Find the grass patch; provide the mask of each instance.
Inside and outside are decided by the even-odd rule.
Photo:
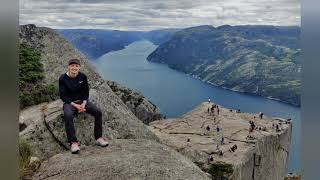
[[[37,161],[30,163],[30,159],[32,154],[32,150],[30,145],[25,139],[21,139],[20,137],[19,142],[19,179],[32,179],[32,176],[35,171],[40,167],[40,161]]]

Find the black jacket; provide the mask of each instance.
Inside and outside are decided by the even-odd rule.
[[[70,104],[72,102],[78,100],[88,100],[89,94],[89,87],[86,75],[80,72],[79,73],[75,78],[73,78],[69,77],[66,73],[62,74],[59,79],[59,91],[60,97],[64,103]]]

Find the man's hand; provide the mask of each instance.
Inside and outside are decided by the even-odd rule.
[[[83,112],[87,110],[85,109],[86,103],[88,101],[83,101],[83,102],[80,106],[81,110],[80,108],[79,112]]]
[[[83,103],[80,105],[73,102],[70,104],[72,105],[77,109],[79,113],[86,111],[85,106],[85,104]]]

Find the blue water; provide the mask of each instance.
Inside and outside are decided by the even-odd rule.
[[[139,41],[131,44],[122,50],[110,52],[102,56],[93,63],[101,75],[106,79],[115,81],[130,88],[140,92],[160,108],[162,112],[168,118],[180,116],[198,106],[201,102],[206,101],[209,97],[214,102],[228,108],[239,109],[243,112],[252,112],[250,113],[263,112],[267,116],[271,116],[287,118],[292,118],[293,122],[292,145],[289,157],[289,172],[296,172],[301,173],[300,158],[300,137],[301,133],[300,118],[300,108],[276,101],[257,96],[235,92],[210,85],[199,80],[193,78],[183,73],[170,69],[166,65],[148,62],[146,58],[157,46],[148,41]]]

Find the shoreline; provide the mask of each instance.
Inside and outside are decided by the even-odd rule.
[[[161,64],[167,65],[168,67],[169,68],[178,72],[180,72],[195,79],[199,80],[204,83],[211,85],[215,87],[220,88],[227,90],[229,90],[235,92],[251,95],[259,97],[262,97],[267,99],[276,101],[289,105],[299,108],[301,108],[301,103],[300,105],[291,103],[287,101],[276,98],[269,96],[270,97],[259,95],[257,94],[252,92],[242,91],[232,89],[222,86],[215,84],[214,83],[202,80],[202,79],[195,75],[186,73],[177,69],[171,68],[168,64],[160,62],[155,62],[147,60],[149,62]]]

